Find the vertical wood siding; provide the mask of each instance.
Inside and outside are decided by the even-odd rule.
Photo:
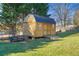
[[[24,28],[23,27],[24,31],[23,29],[24,35],[35,37],[40,37],[50,35],[55,34],[55,25],[53,24],[48,23],[36,22],[34,16],[32,15],[31,14],[29,18],[28,16],[28,18],[24,24],[23,26]]]
[[[36,25],[37,23],[35,32],[34,36],[36,37],[43,36],[51,35],[55,34],[55,26],[54,28],[55,25],[54,24],[42,23],[37,22]]]

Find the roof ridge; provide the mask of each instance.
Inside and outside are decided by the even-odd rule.
[[[33,15],[45,18],[49,18],[45,16],[40,16],[36,14]],[[50,18],[51,19],[52,19],[54,18]]]
[[[56,24],[56,21],[52,18],[41,16],[40,16],[36,14],[29,14],[34,16],[36,21],[39,22],[49,23],[52,24]]]

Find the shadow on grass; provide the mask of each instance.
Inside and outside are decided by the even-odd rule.
[[[21,43],[23,42],[10,43],[1,43],[0,41],[0,55],[2,56],[7,55],[13,53],[25,52],[26,50],[26,52],[29,51],[33,51],[33,49],[40,48],[44,46],[42,45],[47,45],[49,42],[54,41],[52,42],[57,41],[61,41],[59,40],[55,40],[41,39],[36,39],[38,40],[34,40],[27,42]]]
[[[79,29],[74,29],[74,30],[63,32],[56,34],[58,36],[63,38],[64,37],[65,37],[75,34],[79,33]]]
[[[12,53],[16,53],[23,52],[21,53],[25,52],[23,53],[30,51],[36,51],[33,49],[40,48],[41,48],[45,45],[49,44],[49,42],[62,41],[60,40],[52,40],[41,38],[43,39],[30,40],[32,41],[24,42],[25,43],[19,42],[11,43],[7,43],[3,42],[5,43],[1,42],[0,43],[0,56],[3,56],[8,55]],[[69,32],[69,31],[57,34],[57,36],[64,37],[74,34],[79,33],[79,28],[78,30],[74,30]]]

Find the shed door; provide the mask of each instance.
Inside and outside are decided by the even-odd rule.
[[[28,23],[24,23],[23,26],[23,31],[24,35],[30,36],[31,34],[29,31],[30,28],[29,27]]]

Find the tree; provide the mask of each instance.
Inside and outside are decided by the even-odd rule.
[[[74,22],[75,27],[79,27],[79,10],[76,10],[75,13],[73,22]]]
[[[60,4],[60,3],[56,4],[55,4],[51,7],[52,11],[55,13],[51,13],[53,14],[56,13],[55,14],[57,17],[61,22],[61,26],[65,28],[66,26],[67,21],[69,14],[70,10],[68,9],[69,5],[65,3]]]
[[[42,15],[46,15],[47,8],[47,4],[41,4],[43,3],[39,4],[35,4],[31,3],[33,4],[27,3],[29,4],[17,3],[19,4],[15,3],[3,3],[2,6],[2,12],[0,22],[1,20],[1,24],[6,25],[4,26],[9,27],[10,31],[11,29],[10,34],[11,34],[15,35],[16,33],[16,25],[18,21],[18,19],[20,19],[24,20],[25,16],[29,13],[31,13],[31,9],[34,8],[36,10],[36,14]]]
[[[35,14],[41,15],[42,16],[46,16],[47,11],[48,9],[48,5],[43,3],[38,4],[40,3],[29,3],[27,4],[17,4],[20,5],[16,8],[18,8],[17,11],[19,14],[20,18],[24,19],[27,14],[31,13],[31,9],[33,8],[35,12]]]
[[[48,4],[40,3],[38,4],[37,2],[36,4],[32,4],[32,9],[33,7],[36,11],[36,14],[43,16],[46,16],[46,14],[48,10]]]
[[[6,25],[4,26],[9,27],[10,30],[10,34],[15,35],[16,31],[16,27],[14,26],[16,26],[17,18],[17,13],[15,9],[15,6],[12,7],[10,4],[3,4],[2,7],[3,7],[2,12],[1,18],[3,19],[0,20],[1,22],[1,24]]]

